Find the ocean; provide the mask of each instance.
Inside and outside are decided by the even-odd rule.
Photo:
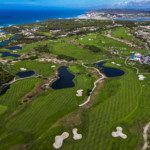
[[[49,19],[57,19],[62,18],[64,19],[69,18],[73,18],[78,16],[82,14],[85,14],[87,10],[75,9],[56,8],[42,9],[21,9],[23,8],[17,9],[7,9],[1,9],[0,7],[0,27],[15,25],[17,25],[31,23],[37,22]],[[150,19],[150,18],[118,18],[115,20],[120,20],[137,21],[149,21]]]
[[[86,12],[84,10],[72,9],[42,9],[36,10],[38,9],[28,10],[14,9],[10,10],[6,9],[8,10],[0,10],[0,27],[7,26],[22,24],[37,22],[49,19],[70,18],[76,17]]]

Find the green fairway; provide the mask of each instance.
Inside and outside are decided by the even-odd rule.
[[[120,27],[121,28],[116,28],[112,30],[112,36],[122,39],[129,40],[130,41],[134,41],[135,37],[134,39],[134,36],[130,33],[128,28]]]
[[[134,72],[126,68],[126,75],[119,78],[113,79],[108,79],[105,83],[103,88],[101,89],[99,94],[96,99],[94,106],[87,112],[86,116],[86,123],[83,119],[81,131],[83,134],[83,139],[79,142],[71,141],[70,143],[66,143],[63,148],[64,150],[68,149],[74,149],[72,150],[81,149],[92,149],[97,150],[97,149],[101,150],[105,149],[106,150],[115,149],[120,150],[135,149],[139,149],[138,143],[140,143],[141,135],[142,130],[139,130],[141,123],[147,120],[148,116],[150,117],[150,113],[147,112],[147,109],[150,108],[147,104],[147,98],[143,98],[143,93],[146,97],[150,95],[150,93],[145,92],[147,87],[143,87],[137,78]],[[115,139],[111,136],[111,132],[114,131],[117,126],[123,127],[124,131],[128,136],[127,140]],[[147,113],[145,116],[141,115],[140,112]],[[143,105],[141,108],[141,104]]]
[[[75,58],[78,60],[82,60],[86,62],[93,62],[100,59],[101,56],[100,53],[92,53],[86,49],[71,43],[67,42],[69,40],[67,39],[64,40],[55,42],[52,48],[51,52],[56,55],[61,55],[61,54]]]
[[[6,130],[10,130],[12,135],[13,134],[12,132],[17,131],[19,137],[24,137],[22,143],[25,139],[24,134],[20,133],[23,132],[27,137],[33,134],[32,138],[32,142],[33,142],[39,139],[39,137],[46,133],[48,129],[52,127],[55,122],[68,113],[72,112],[74,110],[78,109],[78,105],[82,102],[83,99],[87,97],[87,90],[91,89],[93,85],[94,78],[92,78],[87,74],[85,69],[81,66],[70,66],[70,71],[76,75],[75,80],[74,78],[75,86],[75,87],[70,89],[56,90],[50,90],[50,89],[42,93],[30,104],[26,107],[22,108],[22,110],[14,116],[11,114],[13,114],[15,110],[19,109],[19,107],[17,108],[19,101],[24,94],[27,93],[27,88],[29,92],[33,86],[34,82],[35,84],[35,79],[33,80],[29,79],[15,83],[11,87],[4,96],[3,95],[0,99],[1,104],[4,104],[8,106],[9,110],[9,112],[2,117],[11,117],[5,122],[2,123],[5,124]],[[79,89],[83,89],[84,91],[83,97],[81,98],[76,97],[76,90],[78,90]],[[19,92],[15,94],[14,90],[16,91],[23,83],[24,87],[20,92],[19,94]],[[48,148],[49,144],[47,143],[46,147]],[[9,134],[6,138],[10,138]],[[2,147],[3,150],[6,147]],[[8,99],[6,102],[5,99]],[[14,95],[16,96],[11,96]]]
[[[6,80],[6,74],[15,76],[17,81],[11,84],[5,92],[0,97],[0,150],[53,150],[53,144],[56,135],[60,135],[64,132],[69,132],[69,138],[65,140],[61,150],[140,150],[144,143],[143,134],[143,127],[149,122],[150,116],[150,77],[149,66],[141,64],[137,61],[132,61],[127,59],[132,51],[140,53],[144,55],[148,54],[148,50],[144,47],[140,47],[139,39],[129,32],[134,28],[127,27],[128,23],[120,27],[111,27],[111,24],[100,28],[95,31],[93,26],[85,26],[78,34],[74,34],[78,28],[74,24],[66,31],[67,22],[65,25],[60,22],[58,31],[56,26],[51,27],[48,23],[43,25],[39,23],[39,30],[32,35],[41,35],[45,38],[33,39],[27,36],[22,37],[21,41],[25,41],[22,44],[23,49],[16,52],[22,56],[14,59],[1,58],[2,62],[1,77],[5,76],[1,85],[12,80]],[[109,78],[102,74],[103,70],[96,68],[94,64],[101,60],[105,62],[105,66],[124,71],[124,75]],[[70,77],[64,72],[57,69],[64,65],[73,76],[74,86],[70,88],[56,89],[52,89],[51,86],[55,80],[61,80],[61,85],[66,84]],[[23,69],[22,68],[35,71],[38,76],[32,76],[28,78],[21,79],[15,74]],[[116,138],[112,137],[112,133],[119,126],[123,128],[123,133],[127,134],[127,139]],[[78,141],[73,140],[72,128],[77,128],[82,135],[82,139]],[[141,75],[145,76],[144,81],[139,80],[137,72],[138,68]],[[26,26],[22,25],[20,30],[25,30],[28,26],[28,30],[33,29],[32,25]],[[137,44],[135,47],[123,41],[129,41]],[[87,24],[86,20],[79,20],[79,24]],[[77,93],[79,90],[83,91],[82,95],[78,97]],[[93,20],[89,20],[89,23],[94,22],[98,24],[98,21]],[[8,51],[5,46],[1,51]],[[68,36],[63,33],[69,32]],[[110,31],[111,36],[107,36]],[[82,103],[86,104],[81,107]],[[88,28],[93,29],[88,31]],[[65,79],[66,75],[69,78]],[[88,101],[88,103],[83,103]]]
[[[6,106],[0,105],[0,115],[6,112],[7,108]]]
[[[111,29],[112,35],[112,36],[120,39],[129,41],[134,43],[138,45],[143,45],[143,42],[134,36],[131,32],[129,28],[122,27],[118,28],[120,27],[116,28],[115,27],[112,31]]]
[[[22,61],[14,64],[16,65],[12,66],[12,68],[13,72],[17,72],[20,71],[20,68],[25,68],[29,70],[34,70],[37,74],[42,75],[46,77],[50,76],[56,69],[57,67],[59,65],[55,65],[56,67],[56,68],[54,68],[50,67],[54,65],[54,64],[51,63],[41,62],[36,61],[32,60],[33,61]]]

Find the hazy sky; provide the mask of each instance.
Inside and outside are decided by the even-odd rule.
[[[0,5],[5,4],[12,4],[10,5],[17,4],[34,5],[48,6],[65,7],[72,7],[77,8],[88,7],[105,6],[103,5],[108,6],[113,5],[118,2],[122,2],[123,0],[0,0]],[[126,1],[132,1],[130,0],[124,0]],[[137,1],[139,0],[135,0]]]

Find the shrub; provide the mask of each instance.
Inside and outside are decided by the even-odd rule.
[[[100,48],[92,45],[85,45],[84,47],[95,53],[98,53],[102,51]]]
[[[77,60],[77,59],[70,56],[68,56],[61,54],[62,55],[58,55],[57,58],[59,59],[63,59],[69,61],[73,61]]]

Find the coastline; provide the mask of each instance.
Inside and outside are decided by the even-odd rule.
[[[45,21],[51,19],[71,19],[76,18],[80,15],[84,14],[87,11],[83,9],[57,9],[53,10],[53,9],[46,10],[42,9],[44,10],[11,10],[0,10],[0,28],[12,26],[22,25],[36,23]]]
[[[150,16],[147,17],[147,16],[140,17],[136,16],[132,17],[128,17],[126,13],[124,13],[124,16],[120,17],[114,16],[110,16],[112,15],[108,13],[110,12],[92,12],[85,10],[71,10],[73,11],[67,10],[62,14],[62,10],[57,10],[53,11],[49,10],[47,11],[43,11],[40,15],[39,13],[36,9],[36,12],[35,10],[31,11],[31,17],[27,18],[29,17],[23,15],[24,14],[29,10],[26,10],[20,12],[22,13],[18,15],[20,16],[15,16],[16,12],[17,14],[19,10],[13,10],[14,14],[8,14],[12,11],[9,12],[9,10],[7,15],[11,18],[7,20],[6,22],[7,18],[4,19],[5,16],[6,15],[1,13],[2,12],[4,11],[0,10],[0,25],[0,29],[5,27],[9,27],[13,26],[30,24],[34,23],[43,22],[47,20],[54,19],[82,19],[91,20],[89,19],[96,20],[106,20],[123,21],[132,21],[143,22],[150,21]],[[22,16],[24,16],[23,19]],[[33,12],[33,17],[32,15]],[[7,14],[7,11],[6,12]]]

